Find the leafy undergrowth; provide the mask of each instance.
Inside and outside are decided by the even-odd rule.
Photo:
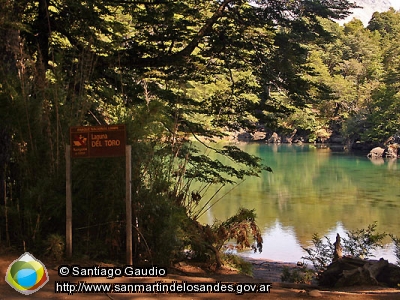
[[[253,266],[252,264],[241,257],[236,255],[230,254],[224,254],[222,258],[225,266],[228,266],[235,269],[241,274],[252,276],[253,274]]]

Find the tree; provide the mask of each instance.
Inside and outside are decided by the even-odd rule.
[[[399,52],[398,47],[399,47],[398,40],[400,32],[399,22],[400,14],[391,8],[389,11],[381,13],[375,13],[372,18],[368,26],[369,30],[374,33],[380,38],[382,68],[386,71],[381,75],[382,80],[380,85],[376,87],[372,94],[372,100],[369,106],[370,113],[367,117],[368,127],[364,134],[363,138],[381,143],[398,132],[400,126],[399,111],[398,112],[399,97],[398,93],[399,87],[399,61],[398,56]]]
[[[372,133],[371,128],[383,127],[379,123],[383,121],[375,112],[379,111],[375,107],[382,99],[382,90],[385,86],[385,79],[388,69],[385,56],[388,51],[384,42],[388,38],[383,36],[376,30],[372,31],[368,28],[364,28],[362,22],[358,20],[353,20],[341,27],[331,22],[324,21],[324,26],[336,39],[329,43],[313,46],[311,54],[308,58],[309,65],[314,71],[317,76],[310,76],[309,80],[321,88],[312,90],[315,99],[321,99],[311,103],[321,125],[329,128],[334,134],[341,134],[346,138],[350,148],[357,141],[371,143],[388,138],[389,131],[394,131],[394,126],[383,135],[383,131]],[[374,17],[371,22],[375,27],[379,27]],[[379,20],[379,15],[375,13],[375,18]],[[380,107],[389,107],[386,103]],[[388,95],[391,100],[393,95]]]
[[[285,112],[287,107],[302,105],[310,99],[309,81],[302,76],[310,71],[306,67],[307,45],[329,38],[318,17],[336,19],[346,16],[353,5],[346,1],[292,1],[264,0],[253,2],[233,0],[214,1],[118,0],[74,2],[68,3],[62,0],[41,0],[37,2],[3,1],[6,9],[1,12],[0,31],[7,38],[0,51],[4,62],[0,68],[3,76],[0,94],[4,108],[0,113],[8,122],[7,134],[2,134],[2,145],[11,144],[12,153],[7,161],[14,161],[15,172],[7,179],[13,190],[13,202],[8,204],[14,211],[13,222],[21,225],[13,238],[18,244],[39,245],[46,235],[63,228],[63,155],[68,138],[68,126],[125,122],[130,133],[128,139],[135,149],[133,170],[134,212],[138,221],[136,254],[152,253],[152,257],[166,249],[159,237],[168,235],[173,242],[182,228],[180,220],[190,217],[190,183],[194,181],[223,184],[258,174],[264,167],[257,158],[247,155],[234,146],[214,150],[233,160],[237,166],[230,167],[209,158],[187,143],[190,135],[211,137],[225,134],[226,128],[252,127],[259,117],[268,117],[276,111]],[[112,237],[120,224],[121,194],[112,195],[107,191],[120,189],[121,161],[104,161],[95,166],[90,162],[77,162],[74,169],[97,175],[108,169],[115,170],[107,183],[95,182],[80,176],[74,191],[86,209],[77,218],[80,237],[86,241],[80,244],[80,251],[92,254],[104,240],[113,245]],[[268,89],[284,93],[288,102],[281,106]],[[93,213],[94,207],[103,207],[97,214]],[[172,243],[170,250],[180,247]],[[92,198],[95,190],[98,197]],[[194,96],[201,94],[206,98]]]

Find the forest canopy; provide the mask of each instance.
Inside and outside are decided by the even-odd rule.
[[[318,130],[325,129],[338,133],[353,142],[357,140],[379,142],[398,129],[399,48],[399,12],[375,13],[367,29],[357,19],[341,27],[333,21],[346,17],[354,4],[343,0],[297,1],[283,0],[192,0],[180,1],[158,0],[18,1],[0,0],[0,35],[3,42],[0,46],[0,192],[0,242],[8,246],[40,249],[56,233],[61,241],[65,229],[65,147],[69,142],[69,126],[127,124],[128,142],[132,147],[132,171],[133,212],[135,217],[135,258],[166,262],[188,247],[203,253],[220,249],[220,240],[235,238],[245,247],[251,246],[244,235],[252,237],[260,250],[261,242],[253,210],[243,210],[227,221],[208,226],[198,224],[197,218],[206,208],[201,193],[211,185],[233,184],[264,171],[273,171],[258,158],[247,154],[232,146],[217,148],[210,142],[204,143],[205,151],[196,146],[192,139],[220,137],[241,129],[250,130],[262,125],[266,130],[303,131],[312,138]],[[104,257],[124,254],[124,160],[119,158],[92,160],[77,160],[73,162],[74,233],[77,237],[76,253]],[[222,163],[222,157],[228,157],[233,163],[229,165]],[[217,159],[211,159],[207,151],[214,151]]]

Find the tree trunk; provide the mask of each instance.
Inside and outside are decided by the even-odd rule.
[[[48,0],[39,0],[38,13],[37,37],[38,45],[38,58],[37,63],[40,70],[39,77],[45,76],[45,73],[48,66],[49,56],[49,46],[50,28],[50,24],[48,14]]]
[[[9,231],[8,216],[7,199],[7,190],[6,175],[4,171],[4,178],[3,183],[4,195],[5,217],[5,221],[6,239],[6,244],[9,248],[10,246],[10,238]]]

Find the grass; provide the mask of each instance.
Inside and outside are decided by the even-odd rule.
[[[224,264],[236,269],[237,270],[242,274],[253,276],[253,268],[252,264],[241,257],[233,254],[223,254],[222,257]]]

